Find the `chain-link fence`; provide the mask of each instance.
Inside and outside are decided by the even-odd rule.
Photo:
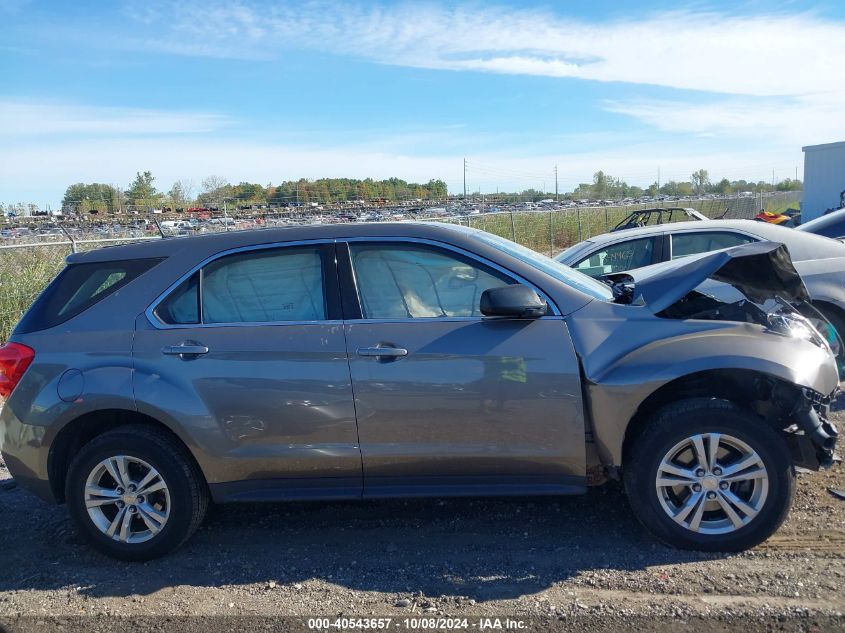
[[[631,213],[655,205],[628,205],[601,207],[576,207],[538,210],[486,213],[435,219],[463,224],[502,236],[546,254],[554,255],[569,246],[589,237],[606,232]],[[78,240],[72,245],[68,240],[56,243],[41,242],[0,246],[0,341],[5,341],[16,323],[41,291],[63,266],[65,258],[74,250],[88,250],[115,243],[115,239]],[[680,206],[692,208],[711,218],[752,218],[760,209],[773,210],[791,206],[798,207],[800,192],[782,192],[759,197],[741,197],[726,199],[687,200],[663,203],[663,206]],[[127,237],[125,241],[135,241],[139,238]],[[215,230],[227,230],[222,225]]]
[[[507,238],[543,253],[552,256],[572,245],[596,235],[608,232],[634,211],[656,207],[653,203],[632,205],[597,207],[575,207],[519,212],[499,212],[448,218],[449,221],[480,229]],[[752,219],[762,209],[769,211],[791,207],[798,208],[800,192],[778,192],[763,196],[692,200],[664,203],[658,206],[691,208],[712,219]],[[687,216],[675,215],[673,220],[688,220]]]

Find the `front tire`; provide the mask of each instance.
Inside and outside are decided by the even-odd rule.
[[[146,561],[165,555],[183,544],[199,526],[207,508],[209,498],[207,489],[201,475],[186,450],[165,433],[155,428],[139,425],[128,425],[100,435],[84,445],[70,466],[66,482],[66,498],[70,514],[80,533],[91,546],[112,557],[129,561]]]
[[[668,405],[655,414],[627,452],[623,475],[626,492],[635,515],[648,530],[663,542],[678,548],[706,551],[741,551],[759,544],[778,529],[787,516],[794,495],[795,477],[787,445],[783,438],[756,415],[728,401],[702,398],[685,400]]]

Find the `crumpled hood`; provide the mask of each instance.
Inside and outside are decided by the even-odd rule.
[[[793,264],[786,245],[775,242],[754,242],[730,248],[608,276],[611,280],[630,279],[634,281],[632,303],[649,307],[656,314],[670,307],[708,278],[731,285],[753,302],[760,303],[778,296],[790,302],[809,300],[809,293]]]

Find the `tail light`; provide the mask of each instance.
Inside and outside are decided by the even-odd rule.
[[[35,356],[34,350],[27,346],[16,343],[7,343],[4,345],[0,346],[0,398],[5,399],[9,397],[32,362]]]

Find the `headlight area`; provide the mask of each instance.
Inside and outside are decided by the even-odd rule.
[[[772,332],[792,338],[805,340],[819,347],[826,348],[830,348],[827,342],[807,318],[797,312],[785,311],[781,310],[767,314],[767,328]]]

